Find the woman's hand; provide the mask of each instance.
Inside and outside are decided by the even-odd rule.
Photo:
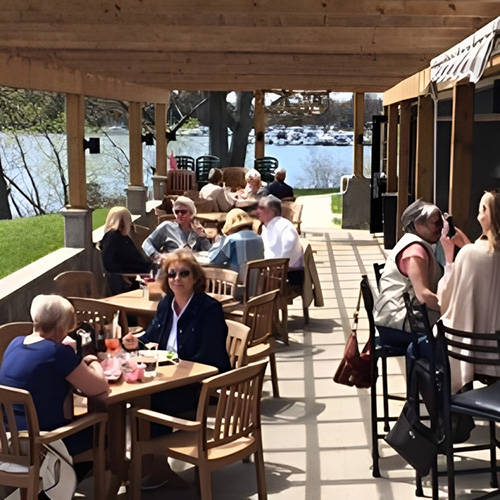
[[[461,248],[465,245],[471,243],[470,239],[467,236],[462,230],[456,227],[455,226],[456,232],[456,233],[451,240],[457,247]]]
[[[454,237],[451,239],[447,236],[443,234],[440,239],[443,249],[445,256],[446,262],[449,263],[453,263],[454,259],[455,252],[455,248]]]
[[[130,351],[137,350],[138,348],[139,342],[137,338],[129,332],[122,340],[123,345],[126,349]]]
[[[192,221],[191,222],[191,227],[192,229],[198,236],[207,238],[207,236],[204,228],[198,220],[194,220]]]

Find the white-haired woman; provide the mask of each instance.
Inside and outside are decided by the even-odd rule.
[[[259,172],[254,169],[250,169],[245,175],[245,179],[247,183],[243,191],[238,192],[238,198],[245,199],[249,201],[258,201],[265,193],[265,189],[262,185],[261,176]]]
[[[158,263],[161,259],[161,254],[171,252],[179,248],[190,248],[193,252],[209,250],[211,244],[206,235],[204,229],[199,222],[194,220],[196,213],[196,208],[194,202],[189,198],[184,196],[180,196],[174,201],[173,210],[176,220],[171,222],[169,221],[160,224],[153,232],[143,243],[142,247],[145,253],[150,257],[152,261]]]
[[[136,246],[130,236],[130,232],[132,223],[132,218],[129,210],[125,207],[118,206],[110,209],[106,221],[104,231],[104,236],[100,243],[100,248],[102,252],[103,265],[108,274],[108,284],[112,295],[124,292],[130,289],[132,284],[123,279],[120,273],[148,273],[151,269],[151,262],[145,258]]]
[[[403,294],[407,291],[411,299],[415,297],[421,304],[426,304],[431,323],[435,323],[439,317],[439,307],[436,293],[439,280],[442,276],[444,270],[435,258],[433,246],[440,240],[443,224],[442,214],[439,208],[434,205],[418,199],[404,210],[401,220],[404,234],[388,256],[379,284],[380,292],[376,300],[374,310],[374,318],[383,342],[391,345],[406,344],[411,340],[410,336],[401,335],[401,330],[410,331],[406,316],[406,311]]]
[[[31,335],[15,337],[6,349],[0,369],[0,384],[28,390],[33,398],[41,430],[48,431],[67,424],[72,420],[72,385],[88,396],[105,399],[109,391],[109,387],[100,364],[96,356],[87,355],[80,361],[72,347],[63,344],[63,340],[76,324],[75,312],[70,302],[58,295],[38,295],[33,299],[30,311],[34,326]],[[91,431],[79,433],[64,440],[70,454],[76,454],[92,447]]]

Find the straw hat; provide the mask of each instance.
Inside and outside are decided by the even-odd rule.
[[[246,212],[238,208],[236,208],[229,211],[226,218],[226,221],[221,231],[226,235],[230,235],[236,232],[245,227],[251,230],[253,225],[254,219],[249,216]]]

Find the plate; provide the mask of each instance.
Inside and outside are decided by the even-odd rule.
[[[158,359],[158,364],[169,364],[178,362],[178,358],[177,354],[167,350],[138,350],[138,355],[147,358],[151,358],[152,353],[157,353]]]

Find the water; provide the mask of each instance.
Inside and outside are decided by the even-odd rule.
[[[341,175],[351,175],[353,170],[353,146],[346,146],[266,145],[265,154],[277,158],[280,165],[287,170],[287,183],[294,187],[335,187],[339,185]],[[101,154],[95,155],[86,154],[87,184],[96,187],[101,194],[111,197],[123,196],[129,183],[128,150],[128,135],[123,133],[101,137]],[[31,173],[35,179],[42,204],[46,212],[58,212],[64,205],[60,176],[55,164],[55,155],[44,136],[26,135],[19,137],[24,149],[27,153],[26,160]],[[30,185],[27,172],[21,168],[20,156],[12,137],[0,133],[0,154],[4,170],[12,178],[25,194],[31,194],[34,188]],[[209,140],[207,136],[179,136],[178,140],[170,143],[168,149],[168,156],[173,151],[175,155],[188,155],[194,158],[209,153]],[[143,146],[144,182],[151,190],[152,184],[151,177],[155,163],[155,146]],[[52,141],[56,146],[65,170],[66,161],[65,135],[52,135]],[[22,208],[22,215],[31,215],[33,211],[18,189],[12,188],[13,196],[17,205]],[[245,166],[249,168],[253,167],[255,145],[248,144]],[[365,146],[364,151],[365,176],[369,176],[370,164],[371,146]],[[13,214],[17,215],[11,203]]]

